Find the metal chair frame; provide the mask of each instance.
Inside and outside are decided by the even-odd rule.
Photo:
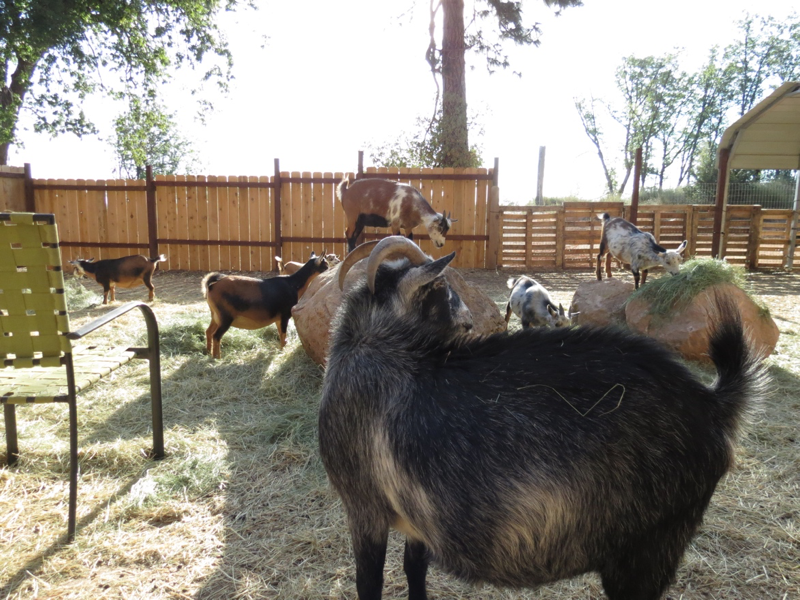
[[[16,404],[67,402],[69,411],[70,461],[70,488],[68,522],[68,543],[74,540],[76,528],[78,463],[77,394],[132,358],[149,360],[153,440],[152,459],[164,458],[160,352],[158,325],[152,309],[142,302],[129,302],[70,333],[65,300],[58,239],[54,215],[30,213],[0,213],[0,274],[7,273],[0,281],[0,291],[11,291],[6,280],[36,281],[41,291],[41,282],[47,280],[54,302],[45,306],[47,293],[31,293],[32,289],[22,289],[23,295],[12,299],[8,293],[0,293],[0,354],[5,368],[0,371],[0,403],[3,403],[8,465],[16,464],[19,456],[16,417]],[[136,308],[142,312],[147,330],[147,346],[127,348],[115,358],[120,363],[104,361],[103,348],[94,348],[85,356],[71,344]],[[26,349],[19,349],[29,342],[23,338],[33,324],[29,319],[49,319],[55,318],[57,325],[49,322],[47,326],[55,336],[40,342],[37,330]],[[49,388],[31,375],[48,372],[44,380],[57,378],[57,383],[51,385],[60,389],[55,395],[27,394],[32,387],[46,392]],[[10,225],[20,228],[30,227],[47,228],[35,233],[14,231],[14,243],[4,239],[4,229]],[[76,373],[76,362],[93,371],[79,383]],[[13,261],[1,261],[10,252],[15,255]],[[62,383],[61,367],[66,371],[66,386]],[[92,359],[97,359],[103,363],[99,366]],[[27,383],[15,383],[24,379]],[[59,392],[65,387],[66,393]]]

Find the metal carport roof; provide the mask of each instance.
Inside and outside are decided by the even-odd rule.
[[[715,256],[719,256],[724,208],[727,203],[729,169],[767,169],[800,170],[800,82],[786,82],[725,130],[718,149],[718,166],[719,170],[712,247]],[[796,192],[794,217],[792,223],[792,241],[790,245],[788,268],[792,266],[798,215],[797,206],[798,200]],[[800,192],[800,177],[798,177],[798,192]]]
[[[719,152],[729,149],[728,169],[772,169],[793,170],[800,169],[800,82],[789,82],[783,84],[771,94],[725,130],[719,148]]]

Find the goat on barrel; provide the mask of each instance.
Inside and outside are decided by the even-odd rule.
[[[533,326],[562,327],[571,325],[572,317],[579,313],[567,313],[560,302],[557,308],[552,301],[548,292],[543,286],[533,279],[526,276],[522,276],[518,278],[509,278],[507,282],[508,287],[512,290],[507,304],[505,320],[507,326],[512,312],[521,320],[523,329]]]
[[[168,260],[164,254],[160,254],[157,258],[149,258],[143,255],[135,255],[123,257],[116,259],[105,259],[97,261],[93,259],[78,259],[68,262],[75,267],[78,276],[85,276],[96,281],[103,286],[103,305],[107,304],[110,296],[111,302],[115,301],[115,287],[132,288],[141,285],[145,285],[149,291],[148,301],[153,301],[155,297],[154,286],[152,282],[152,276],[159,263]]]
[[[413,239],[413,229],[419,225],[424,224],[432,241],[437,248],[441,248],[445,242],[445,238],[454,220],[448,215],[437,213],[417,189],[410,185],[384,179],[367,178],[350,183],[349,177],[345,177],[337,187],[337,195],[346,214],[346,236],[348,243],[348,251],[352,251],[365,227],[390,227],[393,235],[399,235],[402,228],[409,239]]]
[[[321,257],[313,255],[296,273],[264,279],[233,275],[227,276],[220,273],[210,273],[203,278],[201,288],[210,308],[212,320],[206,332],[207,353],[214,358],[221,358],[220,342],[222,337],[230,327],[252,330],[265,327],[273,323],[277,325],[281,349],[285,346],[286,332],[292,308],[310,283],[316,276],[329,268],[324,253]]]
[[[463,580],[513,587],[531,587],[588,572],[598,572],[609,600],[658,600],[672,581],[688,543],[697,530],[717,484],[732,463],[737,427],[747,404],[762,397],[764,369],[749,350],[738,313],[728,297],[719,296],[709,353],[717,369],[717,380],[709,387],[700,382],[674,355],[653,340],[626,331],[609,328],[527,329],[480,338],[464,335],[470,317],[442,274],[454,254],[433,261],[409,240],[390,236],[373,247],[362,244],[340,265],[340,286],[354,262],[369,256],[365,279],[350,285],[335,318],[319,416],[320,456],[347,514],[356,563],[356,586],[360,600],[380,599],[389,528],[394,528],[406,535],[404,565],[411,600],[427,599],[425,582],[429,560]]]
[[[603,221],[601,239],[596,268],[596,275],[598,280],[602,280],[601,269],[603,256],[608,252],[623,263],[629,264],[634,277],[635,289],[639,288],[641,270],[641,285],[645,283],[649,268],[660,266],[673,275],[678,273],[683,259],[682,255],[687,245],[686,239],[676,250],[668,250],[659,245],[652,234],[642,231],[631,223],[620,217],[611,218],[607,212],[598,217]],[[609,255],[606,265],[606,274],[608,278],[612,277]]]

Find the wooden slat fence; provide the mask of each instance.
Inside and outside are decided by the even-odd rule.
[[[602,225],[597,217],[604,212],[630,219],[630,208],[619,202],[574,202],[559,206],[499,206],[496,169],[359,169],[360,173],[280,171],[277,159],[274,176],[159,176],[145,180],[47,180],[30,178],[30,169],[0,169],[0,209],[54,212],[59,226],[64,262],[78,257],[115,258],[131,254],[162,252],[170,258],[160,268],[197,271],[273,271],[277,254],[285,260],[305,261],[312,251],[346,254],[344,213],[336,196],[336,187],[343,177],[384,177],[416,186],[438,212],[450,212],[456,220],[443,249],[435,249],[422,228],[414,233],[423,250],[436,257],[457,250],[456,268],[594,269]],[[780,269],[787,263],[793,211],[734,205],[726,207],[723,255],[731,262],[752,269]],[[688,239],[687,256],[711,256],[714,207],[707,205],[640,205],[636,224],[643,230],[652,232],[662,245],[671,249]],[[386,229],[367,228],[366,240],[388,235]]]
[[[346,253],[345,216],[336,196],[336,187],[345,175],[355,180],[356,173],[280,172],[276,160],[276,173],[273,177],[217,176],[157,176],[142,180],[56,180],[30,179],[32,210],[56,214],[64,262],[78,258],[113,258],[133,254],[166,254],[169,260],[159,268],[170,270],[213,271],[274,271],[276,254],[286,261],[306,261],[312,252],[331,252],[342,256]],[[357,177],[382,177],[409,183],[418,188],[438,212],[450,212],[456,221],[448,236],[448,246],[435,250],[423,228],[415,232],[415,238],[426,252],[438,257],[457,249],[454,266],[465,268],[485,268],[486,264],[488,197],[493,180],[493,169],[383,169],[369,168]],[[0,195],[0,210],[26,210],[31,201],[24,198],[25,174],[0,178],[9,189],[5,196]],[[364,233],[367,240],[389,235],[386,229],[371,228]],[[18,205],[10,205],[4,198],[23,199]]]
[[[599,246],[601,228],[598,216],[605,212],[630,219],[630,207],[619,203],[571,202],[561,206],[499,206],[500,247],[497,266],[534,270],[561,269],[594,269]],[[793,210],[763,209],[759,206],[736,205],[726,207],[723,254],[729,262],[753,269],[781,269],[787,262]],[[638,208],[637,227],[653,234],[662,246],[673,249],[687,239],[687,256],[712,256],[714,206],[706,205],[643,205]]]

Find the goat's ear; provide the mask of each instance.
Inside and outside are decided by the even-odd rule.
[[[565,312],[563,307],[561,303],[559,303],[558,310],[558,314],[561,316],[565,316]]]
[[[456,252],[451,252],[450,254],[431,262],[420,265],[409,270],[400,283],[401,290],[407,297],[419,288],[429,283],[440,276],[449,263],[455,258]]]
[[[682,254],[684,251],[687,245],[687,240],[684,240],[682,243],[676,250],[677,253]]]

